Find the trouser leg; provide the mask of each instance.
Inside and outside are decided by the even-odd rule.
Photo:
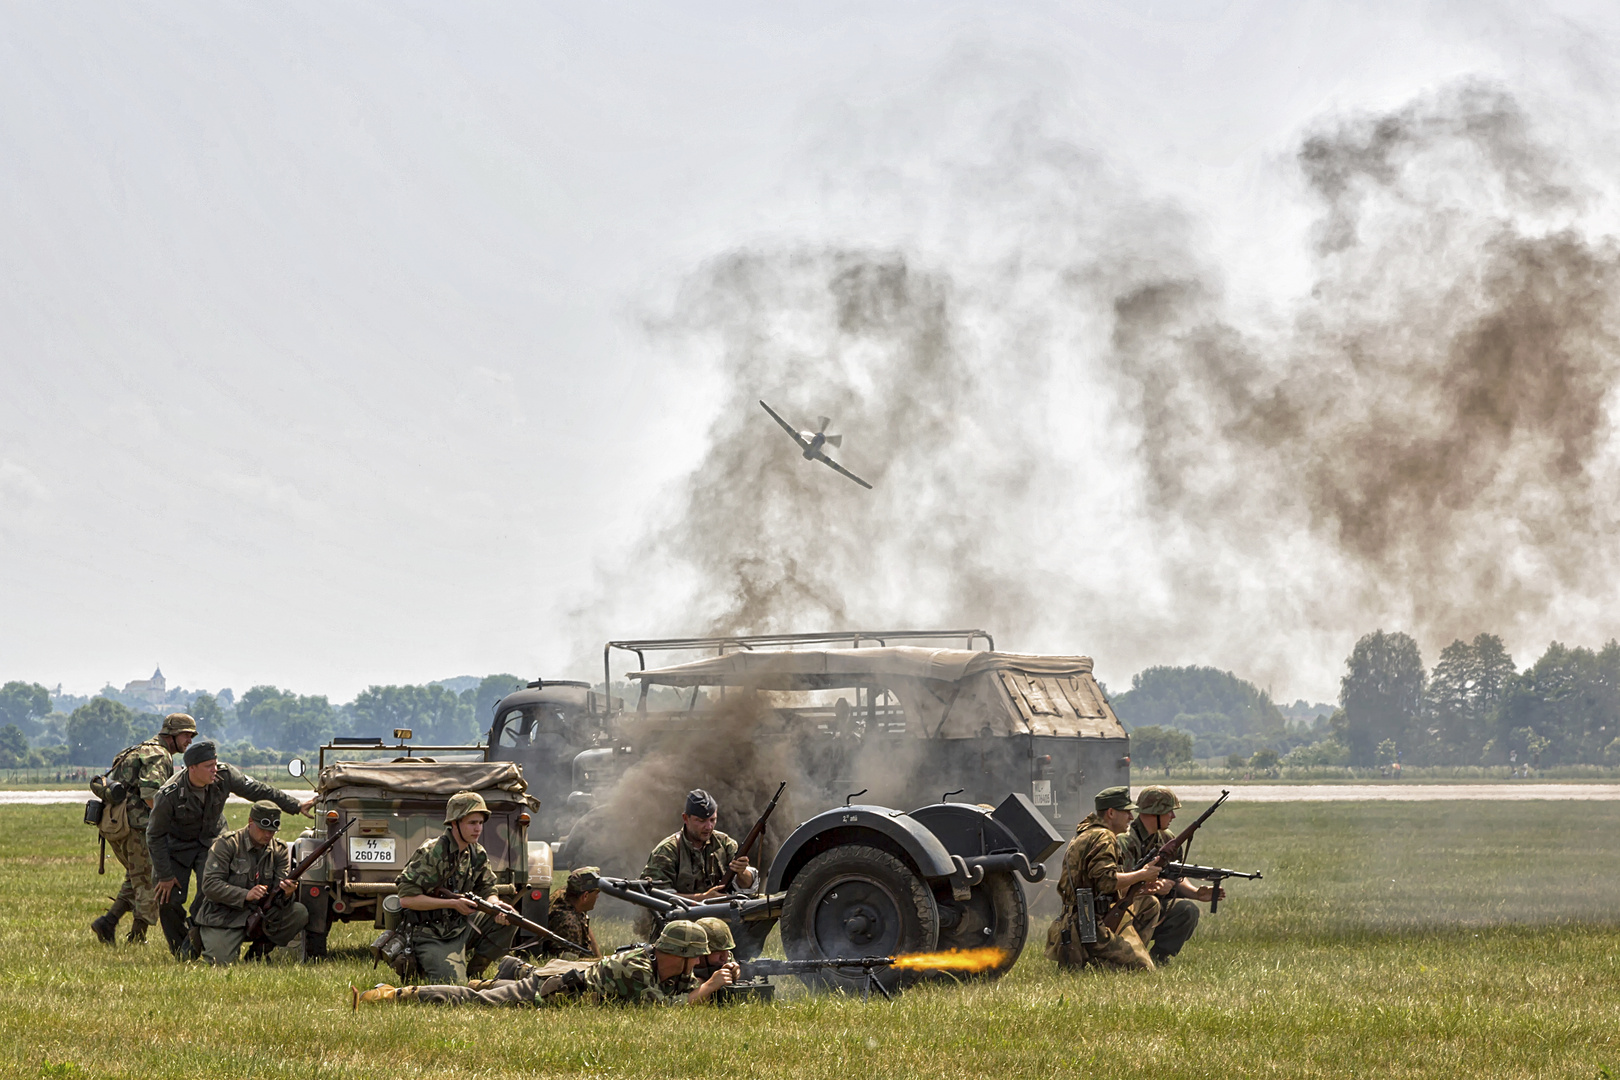
[[[533,1005],[538,997],[543,977],[532,976],[518,980],[499,980],[477,990],[465,986],[443,985],[425,985],[417,987],[413,999],[421,1003],[436,1004],[473,1004],[491,1006],[512,1006]]]
[[[159,906],[158,916],[171,951],[179,958],[187,944],[193,924],[188,915],[186,904],[194,871],[193,866],[176,862],[174,866],[174,872],[177,882],[166,903]],[[201,901],[201,889],[192,904],[189,916],[194,917]],[[201,949],[195,949],[191,955],[196,955]]]
[[[1158,899],[1152,896],[1141,896],[1132,901],[1116,932],[1108,934],[1096,943],[1085,946],[1089,960],[1109,966],[1129,970],[1153,970],[1154,966],[1146,943],[1152,939],[1153,929],[1158,922],[1160,909]],[[1099,927],[1099,934],[1105,933],[1106,928]]]
[[[469,921],[470,933],[467,949],[467,968],[469,972],[480,972],[488,964],[494,962],[510,951],[514,943],[517,929],[515,925],[502,926],[496,923],[493,916],[485,912],[477,912]]]
[[[496,970],[495,977],[496,981],[514,980],[525,978],[532,974],[537,970],[536,966],[518,956],[508,955],[501,958]]]
[[[265,919],[264,926],[265,935],[276,947],[286,947],[303,931],[309,922],[310,916],[308,909],[301,903],[295,901],[275,906]]]
[[[412,945],[424,984],[465,986],[467,979],[466,948],[471,927],[465,925],[459,935],[448,939],[432,938],[418,932],[413,932]]]
[[[152,866],[150,856],[143,833],[136,832],[116,842],[109,844],[120,863],[125,867],[126,877],[119,893],[119,899],[126,901],[134,912],[137,921],[149,925],[158,921]]]
[[[1200,919],[1201,911],[1197,903],[1190,899],[1182,897],[1173,899],[1166,903],[1152,941],[1151,953],[1156,963],[1176,955],[1193,935]]]
[[[246,935],[244,927],[221,928],[211,927],[199,927],[198,931],[203,944],[202,957],[213,965],[228,966],[237,960]]]

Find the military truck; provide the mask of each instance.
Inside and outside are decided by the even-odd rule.
[[[538,679],[503,697],[494,708],[487,739],[487,759],[493,761],[513,761],[521,766],[531,794],[537,797],[541,806],[529,832],[536,837],[554,839],[567,832],[572,820],[587,808],[577,800],[570,806],[569,796],[575,789],[575,757],[605,741],[608,715],[615,708],[622,708],[623,700],[605,701],[586,682]]]
[[[293,861],[298,862],[324,839],[349,825],[342,841],[302,877],[298,899],[311,911],[305,938],[305,956],[323,956],[332,923],[363,919],[383,927],[382,900],[395,892],[394,880],[416,849],[443,833],[446,803],[454,793],[468,789],[480,793],[492,812],[481,839],[498,883],[498,892],[528,917],[543,922],[551,886],[551,847],[528,836],[538,805],[516,763],[484,761],[484,746],[413,746],[402,741],[388,746],[379,739],[338,739],[319,748],[316,823],[293,841]],[[306,763],[296,758],[288,767],[293,776],[305,775]]]

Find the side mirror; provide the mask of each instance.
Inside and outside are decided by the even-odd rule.
[[[287,765],[287,770],[290,775],[296,778],[300,778],[304,776],[306,769],[306,764],[302,758],[292,758]]]

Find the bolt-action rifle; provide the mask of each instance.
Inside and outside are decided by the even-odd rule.
[[[567,948],[582,956],[595,959],[597,955],[588,947],[580,945],[551,931],[546,927],[522,916],[510,907],[497,904],[469,893],[460,893],[441,888],[434,891],[432,895],[446,899],[464,900],[471,903],[479,910],[490,914],[503,916],[511,923],[552,944]]]
[[[1223,790],[1220,797],[1186,828],[1147,856],[1136,869],[1141,869],[1151,866],[1159,868],[1162,874],[1166,865],[1175,860],[1197,831],[1230,795],[1230,790]],[[1131,902],[1148,889],[1149,883],[1139,881],[1128,889],[1099,922],[1111,932],[1116,934]]]
[[[290,898],[280,888],[282,882],[273,883],[264,896],[258,900],[249,903],[245,934],[248,941],[258,941],[264,938],[264,920],[272,909]],[[296,885],[303,875],[333,847],[343,835],[358,819],[351,817],[349,821],[315,848],[310,855],[294,866],[285,881],[290,881]]]
[[[767,822],[777,806],[786,785],[784,781],[738,848],[737,858],[746,858],[756,842],[761,841]],[[720,883],[720,888],[730,890],[737,873],[728,867]],[[757,868],[754,873],[758,874],[763,872]]]

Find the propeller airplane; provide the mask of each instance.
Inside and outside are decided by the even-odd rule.
[[[793,439],[800,448],[805,459],[821,462],[864,488],[872,489],[872,485],[831,459],[824,451],[824,446],[841,447],[842,435],[827,435],[825,429],[831,421],[826,417],[819,417],[817,431],[798,431],[761,399],[760,405]]]

